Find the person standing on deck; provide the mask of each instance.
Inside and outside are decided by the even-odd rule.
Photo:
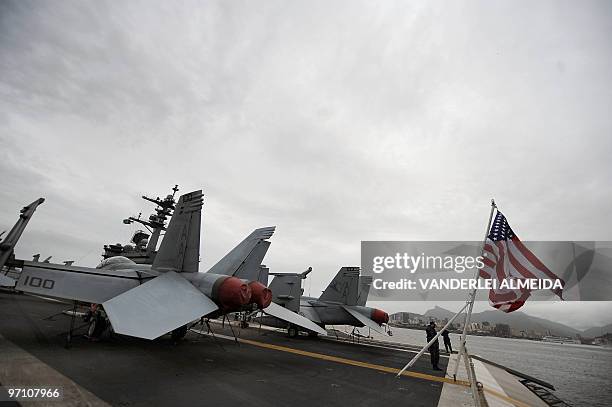
[[[437,370],[438,371],[443,370],[438,367],[439,357],[439,343],[437,338],[429,347],[431,362],[433,370]],[[435,324],[432,320],[426,329],[427,343],[436,336]]]
[[[444,330],[441,334],[441,335],[443,338],[444,345],[447,353],[452,353],[452,345],[449,336],[449,332],[446,330]]]

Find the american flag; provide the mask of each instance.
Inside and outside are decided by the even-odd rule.
[[[498,287],[502,280],[519,279],[558,279],[564,284],[562,280],[553,273],[520,241],[511,228],[502,212],[497,211],[484,247],[485,257],[483,262],[484,266],[479,272],[480,277],[487,279],[497,279]],[[489,301],[492,306],[505,312],[511,312],[520,308],[531,295],[530,289],[524,288],[518,289],[500,288],[489,290]],[[552,291],[562,299],[561,289]]]

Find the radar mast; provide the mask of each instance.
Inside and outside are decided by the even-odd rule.
[[[131,241],[134,245],[109,244],[104,246],[104,252],[101,256],[105,259],[116,256],[123,256],[128,258],[139,264],[152,264],[156,254],[158,242],[162,231],[166,229],[167,218],[172,216],[176,202],[175,197],[179,189],[177,184],[172,189],[172,194],[168,194],[165,198],[156,197],[152,198],[145,195],[141,196],[141,198],[152,203],[156,204],[154,211],[147,219],[142,219],[142,212],[135,216],[131,216],[123,220],[123,223],[127,225],[135,223],[142,224],[149,233],[142,230],[137,230],[132,237]]]

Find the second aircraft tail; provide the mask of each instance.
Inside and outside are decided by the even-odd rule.
[[[319,300],[340,303],[346,305],[358,305],[358,301],[360,297],[360,288],[359,275],[360,271],[359,267],[342,267],[319,298]]]

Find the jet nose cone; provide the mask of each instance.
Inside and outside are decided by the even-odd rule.
[[[239,309],[250,302],[252,293],[248,285],[241,280],[235,277],[227,277],[221,284],[218,289],[218,293],[217,297],[220,305],[226,311]]]
[[[387,313],[379,309],[374,309],[372,313],[371,319],[380,325],[387,323],[388,323],[389,319],[389,317]]]
[[[261,283],[257,281],[252,281],[249,283],[249,287],[252,293],[251,299],[251,303],[256,303],[259,309],[263,309],[269,306],[272,300],[272,294],[271,290]]]

